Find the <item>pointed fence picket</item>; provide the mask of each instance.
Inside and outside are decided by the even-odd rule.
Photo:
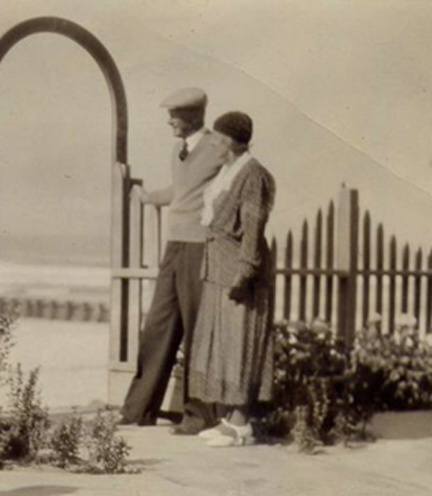
[[[274,269],[276,282],[275,287],[280,289],[279,278],[283,279],[283,295],[282,308],[276,311],[276,316],[289,320],[312,320],[318,317],[329,323],[345,341],[347,345],[351,345],[357,325],[364,326],[375,312],[382,316],[384,332],[394,332],[398,313],[409,313],[415,317],[418,328],[422,335],[432,332],[432,249],[424,265],[423,248],[418,248],[413,255],[412,247],[406,242],[399,253],[396,237],[391,235],[386,251],[384,229],[381,223],[375,228],[375,246],[372,245],[373,231],[370,211],[364,211],[360,230],[358,198],[358,192],[342,189],[338,203],[338,218],[335,217],[335,209],[333,201],[328,206],[324,224],[322,210],[318,210],[312,231],[306,219],[302,225],[300,240],[296,244],[292,230],[288,231],[284,249],[285,257],[281,264],[276,263]],[[273,243],[277,252],[278,245],[275,239]],[[333,293],[336,286],[336,299]],[[296,294],[294,287],[299,288]]]

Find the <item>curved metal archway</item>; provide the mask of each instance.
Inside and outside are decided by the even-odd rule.
[[[13,46],[23,39],[33,34],[42,33],[55,33],[66,37],[74,41],[84,48],[94,59],[105,76],[110,92],[113,108],[113,122],[115,133],[115,139],[113,153],[115,160],[121,163],[127,164],[127,128],[128,124],[126,96],[123,83],[118,69],[112,57],[103,44],[91,33],[76,23],[65,19],[54,17],[38,17],[19,23],[4,34],[0,39],[0,63]]]
[[[27,20],[14,26],[0,38],[0,63],[9,51],[21,40],[31,35],[41,33],[55,33],[66,37],[74,41],[88,52],[96,62],[101,70],[107,82],[111,97],[113,121],[112,172],[111,225],[111,267],[114,269],[128,266],[129,222],[129,189],[131,184],[129,167],[127,163],[127,137],[128,125],[126,96],[124,86],[118,69],[111,55],[102,43],[91,33],[76,23],[65,19],[54,17],[40,17]],[[117,363],[125,360],[127,353],[127,323],[128,299],[129,291],[127,281],[116,278],[111,278],[111,317],[110,362]]]

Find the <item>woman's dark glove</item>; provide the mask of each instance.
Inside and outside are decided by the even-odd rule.
[[[234,282],[229,291],[229,298],[234,301],[238,303],[243,302],[247,297],[250,290],[250,279],[246,278],[237,277]]]

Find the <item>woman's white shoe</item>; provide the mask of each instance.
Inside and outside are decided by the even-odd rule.
[[[223,419],[222,422],[226,428],[226,432],[218,431],[220,435],[215,435],[206,439],[208,439],[207,445],[211,447],[218,447],[241,446],[249,445],[254,444],[255,440],[253,436],[252,426],[249,423],[243,426],[237,426],[229,423]]]
[[[198,437],[202,438],[203,439],[211,439],[215,437],[219,437],[219,436],[223,435],[222,428],[222,424],[220,423],[215,426],[215,427],[204,430],[200,432],[199,431]]]
[[[226,419],[222,418],[220,423],[215,426],[215,427],[201,431],[198,435],[200,438],[207,439],[212,439],[216,437],[223,436],[221,435],[235,436],[235,432],[233,428]]]

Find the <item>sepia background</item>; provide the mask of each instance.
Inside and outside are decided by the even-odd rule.
[[[385,262],[389,261],[387,240],[395,234],[400,249],[406,241],[413,248],[432,248],[432,69],[430,53],[432,42],[432,0],[0,0],[0,36],[18,23],[39,16],[58,16],[76,22],[94,34],[112,54],[124,81],[129,109],[129,160],[132,176],[142,178],[149,189],[164,186],[170,179],[169,158],[174,140],[160,101],[181,86],[199,86],[209,94],[208,125],[224,111],[241,109],[254,118],[253,154],[274,174],[277,184],[277,201],[267,234],[282,239],[292,228],[297,247],[304,217],[313,225],[318,207],[325,213],[331,199],[336,200],[342,184],[359,190],[361,210],[371,210],[373,234],[378,221],[384,224],[386,241]],[[100,70],[90,56],[72,41],[53,34],[37,34],[19,42],[0,64],[0,303],[4,296],[46,302],[109,304],[109,248],[112,128],[110,95]],[[135,494],[217,495],[288,494],[358,494],[430,495],[431,440],[412,437],[421,422],[405,420],[396,438],[366,444],[334,447],[323,456],[306,457],[279,443],[213,453],[200,440],[168,435],[168,425],[153,429],[124,426],[121,431],[133,448],[131,464],[145,462],[144,474],[96,477],[27,467],[2,472],[0,493],[5,494]],[[50,413],[69,411],[76,406],[89,413],[108,401],[109,331],[107,319],[84,320],[77,307],[73,317],[63,321],[52,317],[19,319],[13,331],[12,365],[21,363],[25,372],[40,366],[39,386]],[[8,403],[7,387],[0,384],[0,411]]]
[[[129,160],[132,176],[142,178],[148,189],[162,187],[170,181],[169,159],[174,140],[160,101],[181,86],[199,86],[209,94],[208,125],[222,112],[242,109],[254,118],[253,154],[275,175],[277,186],[277,201],[267,233],[282,239],[291,228],[297,241],[304,217],[312,222],[319,207],[325,212],[331,199],[336,200],[342,184],[360,190],[360,207],[371,211],[373,226],[382,221],[386,237],[395,234],[399,242],[430,249],[432,242],[432,171],[431,126],[432,75],[429,52],[432,40],[432,8],[429,0],[268,0],[169,0],[149,1],[127,0],[0,0],[0,35],[21,21],[40,16],[59,16],[75,22],[93,33],[113,55],[124,81],[129,109]],[[112,126],[110,97],[104,77],[92,58],[71,40],[52,34],[37,34],[18,43],[0,64],[0,296],[109,302],[109,241]],[[49,404],[85,403],[106,398],[107,324],[94,325],[90,333],[87,324],[22,321],[15,358],[30,367],[43,363],[42,381]],[[63,341],[34,351],[34,337],[50,343],[61,328]],[[70,364],[59,351],[58,346],[69,349]],[[67,391],[61,385],[74,379],[77,386]]]
[[[48,14],[74,20],[97,36],[112,54],[124,79],[130,114],[129,159],[134,177],[143,177],[148,188],[164,186],[169,180],[169,154],[174,141],[159,102],[170,92],[182,86],[200,86],[209,93],[208,125],[222,112],[237,109],[250,113],[256,123],[252,151],[269,169],[277,179],[277,202],[269,233],[284,236],[288,227],[298,231],[301,221],[334,198],[342,183],[360,190],[361,207],[370,208],[374,220],[384,222],[387,234],[396,234],[400,240],[430,246],[432,237],[431,120],[432,76],[429,52],[432,40],[430,1],[417,0],[343,1],[290,0],[191,1],[79,0],[0,0],[0,33],[29,18]],[[103,76],[89,55],[70,40],[53,34],[38,34],[17,44],[0,66],[0,258],[3,262],[107,267],[109,256],[109,229],[111,141],[111,103]]]

